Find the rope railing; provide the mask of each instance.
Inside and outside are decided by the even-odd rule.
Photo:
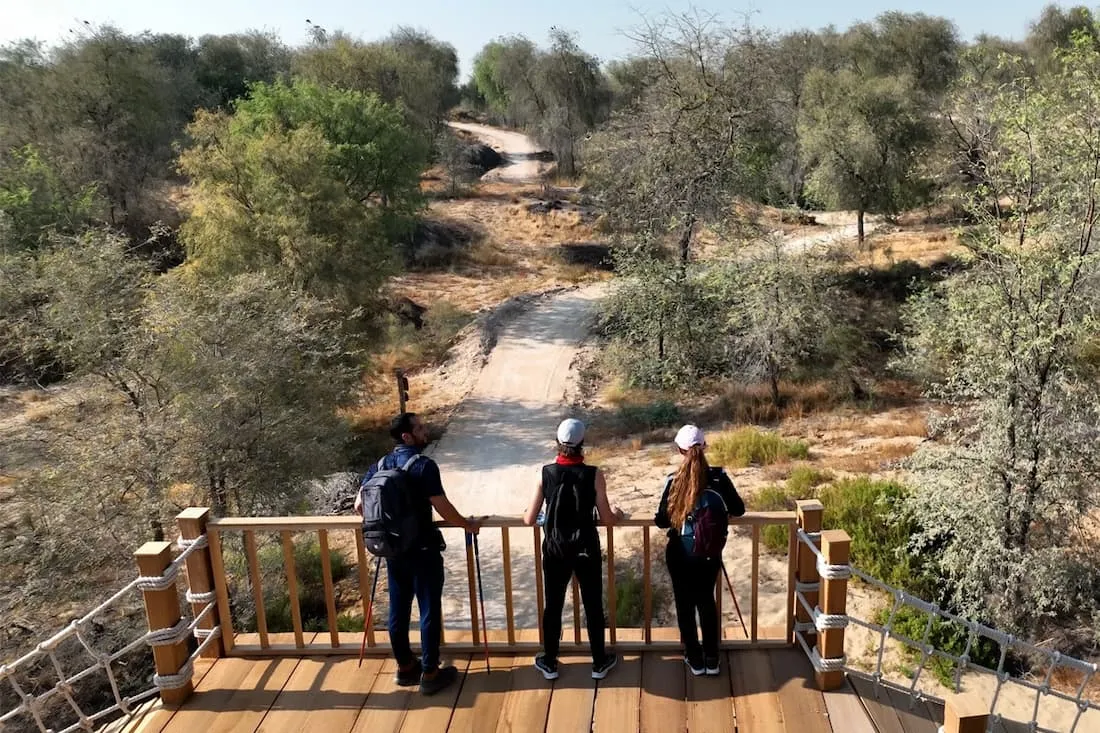
[[[827,614],[807,596],[820,590],[821,582],[796,582],[795,597],[798,606],[810,620],[795,622],[795,637],[818,673],[840,671],[865,678],[880,686],[890,686],[908,693],[911,706],[926,700],[941,703],[946,701],[920,687],[922,677],[936,657],[954,666],[953,692],[961,693],[964,674],[969,671],[991,675],[995,681],[987,721],[988,730],[996,730],[1002,720],[1009,720],[998,710],[1005,686],[1010,683],[1035,693],[1030,719],[1022,721],[1032,733],[1076,733],[1083,730],[1082,719],[1090,710],[1100,712],[1100,706],[1085,695],[1100,670],[1097,664],[1047,649],[983,624],[972,621],[887,584],[849,564],[831,564],[817,544],[821,538],[821,532],[808,532],[799,527],[797,531],[799,546],[814,555],[817,574],[824,580],[856,578],[893,599],[884,623],[844,614]],[[869,673],[853,668],[845,656],[825,657],[806,635],[844,628],[850,625],[861,627],[877,635],[874,671]],[[889,639],[918,651],[919,657],[907,686],[887,679],[884,662]],[[931,641],[936,619],[955,624],[967,633],[964,651],[958,655],[937,647]],[[1043,698],[1050,698],[1077,707],[1070,728],[1051,729],[1040,725]],[[1046,667],[1046,673],[1038,681],[1010,673],[1006,667],[1012,654],[1039,660],[1038,668]],[[906,606],[924,614],[923,632],[917,640],[898,630],[895,625]],[[996,667],[975,661],[971,654],[982,639],[995,643],[999,649]],[[1072,692],[1059,689],[1052,683],[1059,670],[1073,673],[1082,679]]]
[[[9,664],[0,665],[0,684],[8,686],[14,693],[17,705],[0,713],[0,731],[12,729],[21,721],[23,731],[29,728],[45,733],[74,733],[78,731],[93,731],[117,714],[129,715],[142,703],[167,690],[178,689],[191,683],[194,662],[220,637],[220,627],[200,628],[217,611],[213,593],[186,593],[187,602],[203,607],[189,620],[182,618],[171,627],[151,629],[111,653],[97,649],[91,634],[96,623],[134,594],[161,591],[176,595],[179,572],[191,555],[207,547],[206,535],[192,539],[180,538],[177,543],[180,552],[159,575],[139,575],[85,615],[73,621],[60,631],[38,644],[29,652]],[[125,695],[116,664],[144,646],[152,649],[184,643],[193,636],[200,642],[175,674],[153,674],[150,686],[134,694]],[[78,701],[76,687],[98,673],[105,674],[111,691],[110,704],[94,712],[86,711]],[[60,651],[62,645],[74,639],[94,662],[73,674],[65,669]],[[58,681],[45,691],[35,694],[25,676],[47,664]],[[76,721],[62,728],[58,728],[57,719],[72,719],[74,714]],[[72,713],[65,711],[66,704]]]

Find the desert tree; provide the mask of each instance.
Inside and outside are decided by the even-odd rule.
[[[1071,50],[1062,52],[1058,72],[1038,81],[1022,78],[1004,87],[992,98],[981,182],[969,200],[971,215],[978,223],[964,240],[969,250],[966,270],[916,298],[907,308],[906,364],[928,381],[930,392],[956,408],[941,428],[940,438],[916,454],[913,506],[923,525],[913,550],[935,553],[949,603],[974,617],[986,618],[1017,634],[1037,635],[1054,623],[1069,628],[1077,642],[1097,620],[1100,569],[1090,522],[1100,504],[1097,486],[1100,464],[1092,447],[1100,438],[1100,395],[1097,391],[1096,332],[1100,270],[1095,235],[1100,199],[1100,52],[1082,35]]]
[[[812,168],[808,181],[808,191],[812,197],[831,207],[857,210],[858,243],[864,242],[864,217],[867,212],[894,215],[924,200],[930,194],[930,185],[918,175],[918,161],[934,140],[934,130],[928,112],[903,76],[867,77],[848,70],[832,73],[816,70],[807,76],[799,126],[799,136],[803,158]]]

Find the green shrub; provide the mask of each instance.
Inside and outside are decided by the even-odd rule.
[[[769,485],[762,488],[749,499],[749,508],[754,511],[793,511],[797,500],[815,497],[812,487],[804,490],[792,487],[788,485]],[[769,550],[777,552],[786,552],[789,545],[789,530],[786,526],[771,525],[763,527],[762,534],[762,540],[765,547]]]
[[[814,488],[833,481],[835,477],[831,472],[818,469],[808,465],[800,465],[793,468],[787,479],[786,484],[788,492],[801,493],[806,495],[797,497],[799,499],[812,497]],[[795,508],[792,502],[790,509]]]
[[[618,627],[639,627],[643,625],[644,619],[644,581],[640,573],[631,567],[616,567],[616,623]]]
[[[929,614],[907,605],[900,608],[892,623],[892,632],[918,642],[923,642],[927,629],[929,643],[936,649],[956,657],[964,653],[969,632],[965,627],[937,616],[932,618],[932,628],[928,631]],[[993,669],[997,668],[1000,656],[1000,646],[993,641],[982,637],[977,637],[967,654],[973,662]],[[952,661],[933,654],[926,665],[940,683],[949,688],[953,687],[956,664]],[[908,661],[918,665],[923,651],[910,645],[904,645],[904,653]],[[875,621],[884,626],[889,620],[890,608],[883,608],[877,613]]]
[[[627,432],[637,432],[650,431],[673,426],[681,421],[681,413],[676,404],[670,401],[661,400],[649,404],[631,405],[623,405],[618,408],[617,415],[619,421]]]
[[[851,536],[851,562],[867,573],[895,587],[899,587],[918,595],[931,589],[917,558],[908,551],[909,540],[916,529],[915,521],[903,506],[907,490],[902,484],[862,477],[837,481],[818,490],[818,497],[824,505],[824,527],[843,529]]]
[[[751,465],[768,465],[794,459],[806,459],[809,452],[807,444],[801,441],[791,441],[784,439],[775,432],[758,430],[750,426],[735,431],[718,435],[709,443],[708,456],[712,464],[735,468],[742,468]]]

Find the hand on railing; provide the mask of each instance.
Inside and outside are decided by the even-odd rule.
[[[481,526],[481,522],[487,517],[468,517],[463,528],[467,535],[478,535]]]

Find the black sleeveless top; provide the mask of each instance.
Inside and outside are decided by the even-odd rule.
[[[544,511],[548,509],[555,494],[560,490],[562,473],[567,472],[575,474],[578,491],[582,516],[591,516],[591,541],[595,547],[599,547],[598,522],[598,513],[596,509],[596,491],[595,487],[597,467],[583,464],[573,465],[563,465],[555,463],[542,466],[542,484],[544,499]]]

